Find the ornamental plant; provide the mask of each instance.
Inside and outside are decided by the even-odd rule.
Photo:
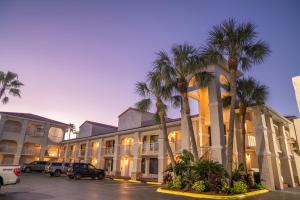
[[[231,189],[231,193],[234,194],[239,194],[246,193],[248,188],[247,184],[242,181],[234,181],[233,183],[233,187]]]

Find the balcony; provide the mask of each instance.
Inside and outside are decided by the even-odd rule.
[[[180,153],[181,151],[181,146],[180,142],[176,141],[172,141],[174,142],[169,142],[171,148],[173,153]]]
[[[22,155],[31,156],[40,156],[40,148],[24,148],[22,151]]]
[[[21,126],[15,125],[11,125],[5,124],[7,125],[4,125],[3,131],[5,132],[9,132],[20,133],[22,128]]]
[[[46,152],[46,156],[52,158],[58,158],[59,156],[59,155],[58,151],[54,150],[47,150]]]
[[[107,156],[113,156],[114,154],[114,147],[105,147],[104,150],[104,155]]]
[[[120,155],[133,155],[133,145],[120,145]]]
[[[70,157],[74,158],[78,156],[78,151],[77,150],[73,150],[69,152]]]
[[[88,155],[91,157],[97,157],[98,155],[98,149],[94,148],[93,148],[89,150]]]
[[[158,153],[159,147],[158,143],[157,142],[155,143],[146,143],[142,144],[142,154],[145,155],[153,155]]]
[[[84,149],[80,149],[78,152],[78,157],[85,157],[85,154],[86,150]]]
[[[245,139],[245,144],[246,148],[255,148],[256,146],[256,142],[255,135],[247,133]]]
[[[17,149],[17,147],[15,146],[2,144],[0,146],[0,152],[2,153],[11,154],[15,154]]]
[[[26,135],[33,137],[42,137],[44,135],[44,131],[34,130],[27,130],[26,133]]]

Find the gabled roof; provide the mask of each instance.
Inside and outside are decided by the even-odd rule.
[[[155,114],[150,112],[144,111],[144,112],[139,110],[139,109],[131,107],[130,107],[127,109],[118,116],[119,117],[127,112],[127,111],[132,110],[143,113],[146,113],[154,115]]]
[[[110,125],[97,122],[86,120],[81,126],[86,123],[88,123],[96,126],[109,128],[110,129],[117,129],[117,127],[115,126]]]
[[[0,114],[5,114],[10,116],[23,118],[32,120],[44,122],[54,124],[65,126],[69,126],[68,124],[57,121],[47,118],[37,115],[29,113],[25,113],[9,112],[0,112]]]

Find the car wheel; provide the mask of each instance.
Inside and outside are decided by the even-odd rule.
[[[60,170],[56,170],[54,175],[57,177],[61,176],[61,174]]]
[[[25,167],[25,172],[28,173],[32,172],[31,171],[31,170],[28,166],[26,169]]]
[[[100,173],[97,177],[97,179],[102,180],[100,179],[104,179],[104,176],[101,174]]]
[[[55,175],[53,173],[49,173],[51,174],[49,175],[53,177]]]
[[[74,177],[73,176],[69,176],[68,175],[69,179],[74,179]]]
[[[81,174],[80,173],[76,173],[74,176],[75,181],[76,180],[80,180],[81,178]]]

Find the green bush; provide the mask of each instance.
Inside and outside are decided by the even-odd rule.
[[[222,187],[221,192],[224,193],[229,193],[231,188],[230,187],[230,186],[226,180],[222,180],[221,183],[222,181]]]
[[[199,181],[198,181],[193,184],[192,189],[195,191],[200,192],[204,192],[206,189],[206,182],[203,180]]]
[[[236,194],[240,194],[245,193],[247,192],[247,188],[248,188],[247,184],[241,181],[235,181],[237,182],[233,182],[233,187],[231,189],[231,193]]]
[[[264,189],[263,185],[260,183],[255,183],[255,188],[256,188],[260,190]]]
[[[177,176],[176,178],[175,176],[175,179],[171,181],[167,182],[166,186],[168,187],[166,188],[173,189],[181,189],[182,184],[181,182],[181,178]]]

